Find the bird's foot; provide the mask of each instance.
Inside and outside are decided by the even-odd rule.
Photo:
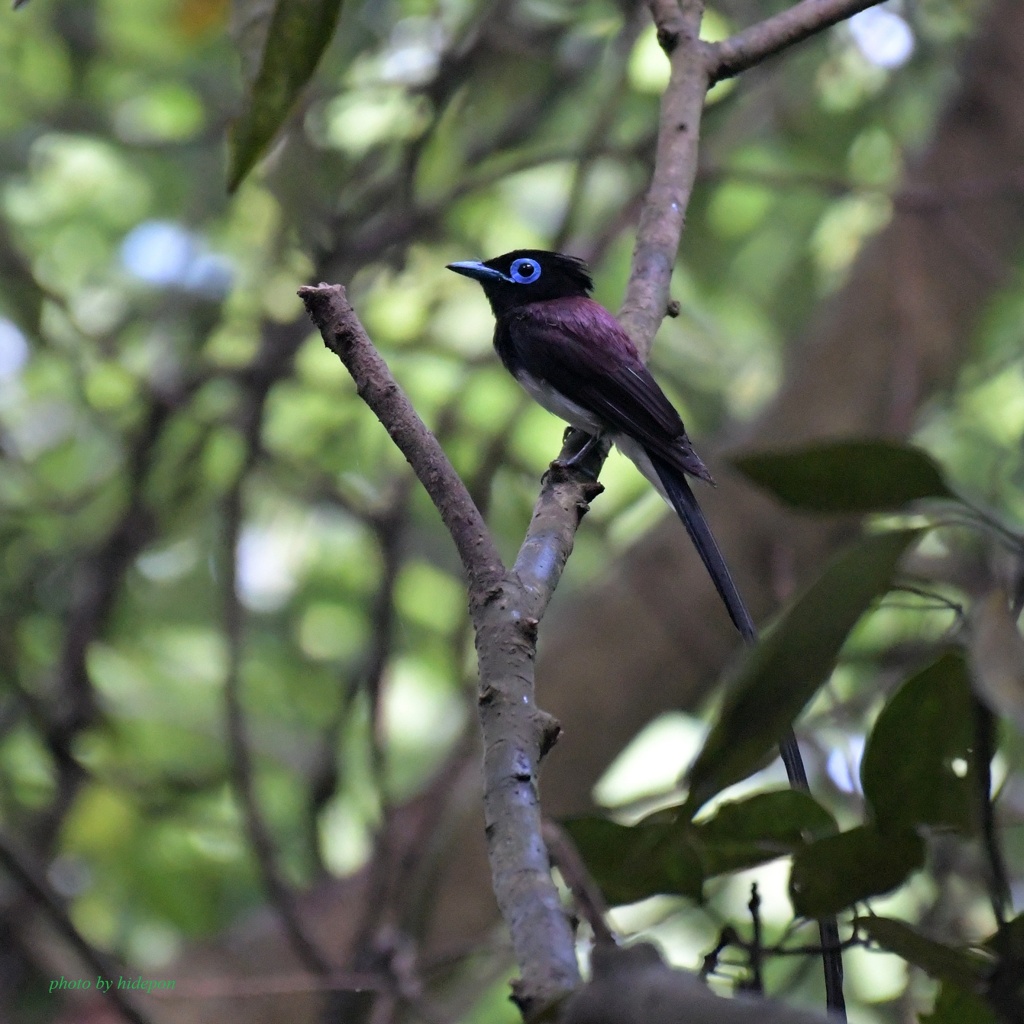
[[[567,458],[558,458],[551,463],[552,468],[556,468],[564,470],[579,468],[580,465],[587,456],[599,443],[601,439],[600,436],[586,435],[586,440],[583,444],[577,451]]]

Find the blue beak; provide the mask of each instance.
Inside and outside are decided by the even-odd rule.
[[[490,267],[479,261],[462,261],[448,264],[446,268],[460,274],[481,281],[506,281],[510,280],[499,271]]]

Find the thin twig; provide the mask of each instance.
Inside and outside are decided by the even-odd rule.
[[[749,990],[763,996],[764,992],[763,963],[764,958],[763,937],[763,926],[761,916],[761,899],[756,881],[751,884],[751,895],[748,905],[752,922],[752,938],[749,948],[749,963],[751,975]]]
[[[737,33],[728,39],[717,43],[705,44],[705,62],[710,84],[732,77],[839,22],[881,2],[881,0],[803,0],[789,9]]]
[[[325,485],[330,498],[342,504],[350,514],[356,514],[375,534],[381,558],[381,575],[370,607],[368,637],[359,667],[340,678],[338,705],[320,738],[309,780],[306,823],[310,856],[322,874],[326,873],[319,847],[319,817],[326,804],[337,794],[341,778],[338,753],[341,736],[359,692],[367,694],[370,711],[370,765],[372,781],[382,808],[385,802],[385,762],[381,716],[381,697],[384,675],[391,657],[396,615],[394,593],[401,567],[402,546],[406,531],[409,492],[414,478],[406,474],[396,480],[383,507],[355,511],[332,486]],[[370,863],[380,865],[383,861],[375,856]]]
[[[332,966],[308,935],[295,907],[293,891],[279,870],[273,837],[259,806],[255,789],[255,770],[242,703],[242,664],[244,652],[245,615],[238,593],[238,549],[243,519],[245,483],[262,453],[261,440],[263,418],[270,389],[289,369],[304,336],[293,327],[282,325],[268,327],[251,362],[238,412],[239,427],[245,443],[245,456],[222,502],[221,574],[223,627],[228,658],[224,687],[225,714],[232,780],[242,811],[249,840],[266,893],[298,958],[311,972],[329,974]]]
[[[89,968],[96,971],[97,975],[109,980],[120,973],[105,956],[85,939],[73,923],[59,898],[25,855],[20,852],[12,840],[0,832],[0,864],[21,887],[26,891],[48,916],[56,928],[68,941]],[[133,1005],[123,990],[111,986],[102,992],[131,1024],[150,1024],[149,1018]],[[100,991],[98,984],[94,990]]]
[[[720,930],[719,936],[715,946],[704,956],[699,976],[706,981],[717,969],[723,952],[731,945],[743,945],[737,933],[732,925],[725,925]]]
[[[225,706],[232,780],[241,806],[250,843],[269,900],[276,911],[291,945],[302,963],[312,972],[327,975],[332,967],[307,935],[296,910],[290,888],[278,870],[274,842],[259,807],[255,791],[253,760],[241,700],[241,669],[244,646],[244,615],[237,592],[237,552],[242,512],[243,471],[230,489],[224,500],[224,517],[222,575],[224,629],[228,650],[228,666],[224,686]]]
[[[543,836],[554,864],[559,870],[574,899],[579,914],[590,926],[597,942],[616,943],[616,937],[607,922],[608,908],[599,887],[590,874],[570,837],[557,823],[546,818],[543,828]]]
[[[824,947],[819,943],[788,947],[780,945],[766,947],[765,953],[770,956],[820,956],[825,950],[843,950],[866,945],[866,941],[855,933],[850,938],[840,941],[832,947]]]
[[[991,792],[991,761],[995,754],[997,719],[984,703],[976,697],[972,697],[974,713],[975,734],[974,755],[977,784],[977,795],[982,843],[987,866],[989,899],[997,925],[1000,929],[1005,925],[1007,909],[1012,905],[1008,873],[996,830],[993,798]]]

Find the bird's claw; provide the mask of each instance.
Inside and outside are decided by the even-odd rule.
[[[581,464],[586,457],[599,443],[601,439],[599,435],[586,435],[586,440],[579,449],[570,456],[564,459],[560,457],[553,462],[551,466],[557,466],[563,469],[572,469],[579,468]],[[566,433],[566,441],[570,434],[575,428],[571,428]]]

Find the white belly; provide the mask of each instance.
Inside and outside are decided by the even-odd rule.
[[[566,398],[549,385],[537,379],[525,371],[521,371],[516,378],[527,393],[545,409],[577,428],[595,436],[599,435],[603,432],[604,426],[592,413]]]
[[[569,400],[550,386],[525,372],[521,372],[517,379],[523,388],[545,409],[577,428],[595,436],[605,433],[605,426],[589,411]],[[626,434],[616,433],[609,436],[618,450],[635,464],[644,477],[648,479],[664,499],[668,500],[661,480],[642,446]]]

